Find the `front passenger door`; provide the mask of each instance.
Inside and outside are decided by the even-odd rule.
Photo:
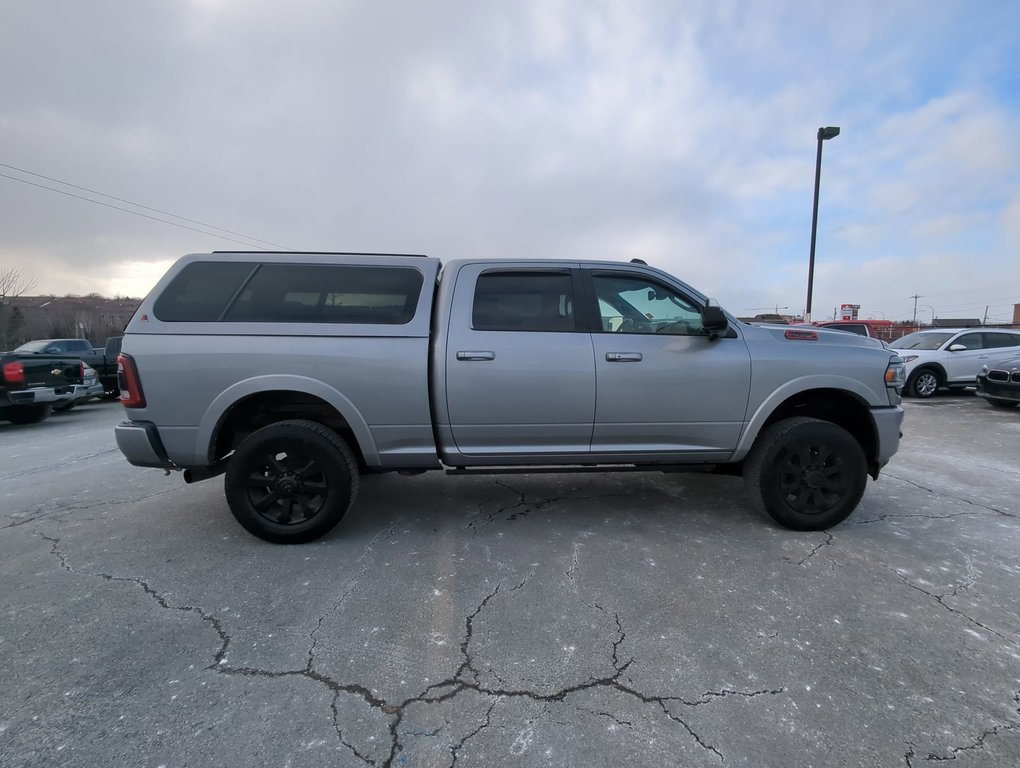
[[[982,332],[974,331],[959,335],[946,345],[947,351],[958,344],[967,348],[963,350],[950,351],[946,357],[944,364],[946,369],[948,382],[958,384],[974,384],[983,364],[989,361],[990,352],[985,346]]]
[[[734,450],[745,422],[750,383],[750,358],[745,342],[734,329],[713,340],[703,329],[700,303],[657,277],[623,269],[606,269],[587,272],[601,319],[593,330],[597,392],[592,452],[604,454],[645,454],[648,459],[668,460],[666,453],[689,459],[699,455],[710,461]]]

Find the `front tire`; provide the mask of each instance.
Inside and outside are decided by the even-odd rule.
[[[923,368],[914,372],[908,381],[906,386],[906,390],[911,396],[923,399],[932,398],[937,394],[941,382],[938,373],[932,369],[928,368]]]
[[[855,438],[843,428],[829,422],[805,417],[783,419],[770,426],[760,434],[744,463],[745,485],[755,505],[781,525],[792,530],[807,531],[825,530],[843,521],[857,506],[865,490],[867,479],[867,464],[863,450]]]
[[[283,544],[304,543],[320,537],[334,528],[350,508],[357,493],[359,477],[355,458],[343,439],[332,430],[316,422],[304,420],[289,420],[271,424],[254,432],[242,441],[227,465],[224,490],[232,514],[247,531],[267,541]]]

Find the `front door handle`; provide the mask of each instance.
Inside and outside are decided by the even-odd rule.
[[[491,351],[458,351],[456,354],[456,359],[460,361],[491,361],[495,359],[495,353]]]
[[[643,359],[641,353],[618,353],[610,352],[605,355],[606,362],[639,362]]]

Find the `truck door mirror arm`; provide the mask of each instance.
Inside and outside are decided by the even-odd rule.
[[[722,332],[728,328],[728,320],[725,314],[719,305],[715,300],[710,299],[705,306],[702,313],[702,326],[708,333],[711,340],[718,339]]]

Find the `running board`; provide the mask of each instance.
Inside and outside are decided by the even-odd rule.
[[[708,473],[716,470],[717,464],[657,464],[655,465],[575,465],[553,466],[544,465],[538,466],[497,466],[457,467],[444,470],[446,475],[486,475],[509,474],[563,474],[625,472],[697,473]]]

